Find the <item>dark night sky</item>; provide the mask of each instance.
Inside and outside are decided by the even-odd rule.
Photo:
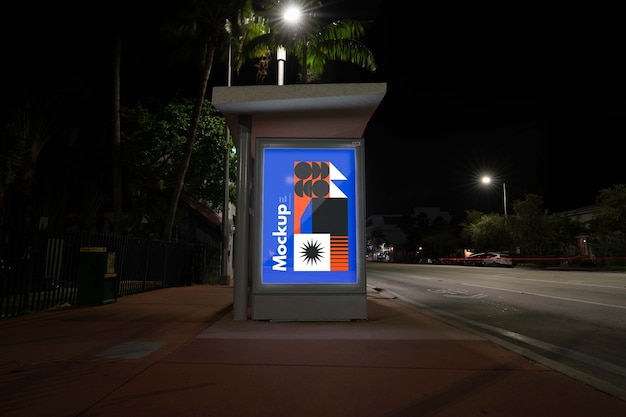
[[[367,213],[401,214],[415,206],[438,206],[461,216],[466,209],[502,212],[502,182],[506,183],[508,205],[529,193],[541,194],[546,210],[557,212],[593,204],[600,189],[626,182],[626,171],[620,144],[626,137],[625,65],[619,56],[626,33],[610,10],[561,10],[552,14],[546,8],[534,10],[495,10],[487,11],[453,9],[446,13],[425,10],[426,15],[418,14],[410,27],[402,27],[394,11],[382,8],[377,15],[376,41],[372,48],[382,48],[380,67],[389,90],[365,132],[367,168]],[[477,179],[484,173],[490,173],[500,183],[490,188],[479,185]]]
[[[400,3],[393,9],[383,0],[335,0],[335,18],[374,19],[364,41],[374,52],[379,68],[374,75],[343,66],[329,68],[326,82],[387,82],[387,93],[365,131],[366,161],[367,214],[401,214],[417,206],[438,206],[461,216],[465,210],[502,211],[501,187],[477,187],[478,175],[490,172],[496,180],[506,182],[509,204],[529,192],[543,196],[545,209],[556,212],[593,204],[600,189],[626,182],[622,142],[626,137],[626,65],[622,62],[626,32],[618,10],[587,5],[581,11],[569,6],[554,10],[525,3],[521,5],[483,7],[418,4],[409,8]],[[5,98],[23,88],[45,88],[55,85],[56,74],[74,71],[89,75],[94,90],[108,88],[110,57],[100,52],[108,43],[107,34],[98,29],[115,6],[111,2],[91,3],[77,8],[46,2],[46,9],[17,10],[4,27],[3,39],[10,40],[5,47]],[[144,47],[135,49],[128,42],[123,65],[123,88],[145,93],[171,82],[156,54]],[[136,34],[151,24],[151,12],[137,13]],[[213,70],[211,85],[225,85],[224,69],[217,63]],[[97,102],[90,97],[81,111],[97,111]],[[177,81],[193,77],[179,74]]]

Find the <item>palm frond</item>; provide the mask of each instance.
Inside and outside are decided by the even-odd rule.
[[[340,61],[357,65],[364,69],[372,72],[376,70],[376,63],[373,54],[366,45],[358,40],[365,34],[364,25],[357,21],[347,20],[334,22],[321,28],[307,39],[307,54],[306,61],[308,70],[310,70],[315,77],[320,76],[324,71],[329,61]]]

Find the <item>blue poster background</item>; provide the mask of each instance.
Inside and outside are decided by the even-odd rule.
[[[357,284],[357,228],[356,221],[357,211],[356,162],[357,156],[354,148],[264,148],[263,153],[261,253],[262,259],[261,284]],[[336,169],[337,176],[330,181],[335,193],[339,198],[318,199],[315,204],[309,204],[299,223],[302,235],[294,236],[294,230],[296,218],[294,185],[296,181],[293,167],[300,162],[318,163],[322,162]],[[323,242],[328,242],[328,236],[314,234],[310,220],[314,215],[313,211],[318,211],[318,223],[331,222],[347,223],[345,229],[347,233],[347,265],[337,270],[306,270],[309,266],[318,264],[307,257],[312,249],[319,250],[320,264],[329,269],[329,266],[320,260],[326,260],[330,252]],[[327,216],[332,210],[339,210],[339,216]],[[299,242],[302,246],[295,248],[294,241]],[[294,271],[294,263],[301,266]],[[325,209],[319,206],[328,202]],[[325,213],[325,218],[320,218],[320,213]],[[345,211],[345,220],[341,215]],[[302,263],[302,257],[308,261]],[[319,241],[314,236],[320,236]]]

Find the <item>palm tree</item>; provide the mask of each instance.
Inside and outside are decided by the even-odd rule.
[[[145,31],[144,27],[138,28],[136,24],[137,20],[142,18],[142,12],[133,7],[124,7],[121,3],[120,6],[111,9],[112,14],[110,20],[110,36],[112,40],[113,87],[112,96],[112,166],[113,188],[113,210],[114,216],[113,221],[114,233],[120,234],[125,228],[122,215],[123,207],[123,188],[121,158],[121,122],[120,118],[121,94],[121,77],[123,44],[126,38],[134,37],[138,34],[133,32],[134,30]],[[108,26],[102,29],[107,30]],[[152,10],[156,10],[155,6]]]
[[[121,143],[120,120],[120,73],[122,49],[122,38],[121,34],[117,33],[114,38],[113,65],[113,98],[112,119],[113,123],[112,136],[112,154],[113,192],[114,214],[114,233],[120,233],[122,229],[122,213],[123,201],[121,165]]]
[[[174,26],[169,28],[169,32],[183,38],[199,41],[201,53],[202,76],[195,101],[182,161],[172,193],[164,224],[163,239],[171,240],[179,198],[183,188],[195,139],[200,116],[216,51],[220,45],[227,44],[232,48],[234,59],[234,67],[237,72],[249,58],[260,58],[269,50],[274,50],[279,45],[283,45],[287,51],[295,55],[304,57],[301,71],[303,80],[307,82],[322,74],[329,62],[335,60],[357,64],[373,72],[376,68],[372,52],[358,40],[365,33],[364,24],[354,20],[337,21],[317,28],[312,20],[306,25],[301,25],[299,31],[291,32],[284,27],[272,32],[268,29],[272,24],[271,16],[279,16],[277,7],[281,3],[270,0],[266,15],[255,12],[252,0],[187,0],[180,8],[180,15]],[[318,1],[308,1],[310,11],[321,5]]]
[[[11,223],[14,228],[36,226],[34,222],[38,213],[34,213],[33,189],[35,177],[42,152],[49,141],[60,128],[54,110],[60,107],[56,96],[40,104],[39,102],[32,103],[27,99],[23,104],[19,104],[10,117],[10,122],[4,127],[0,149],[3,153],[0,163],[2,174],[0,178],[0,215],[4,209],[10,212],[20,204],[21,218],[12,218]],[[8,228],[4,230],[4,218],[0,217],[0,232],[2,236],[1,240],[7,240],[10,232]],[[9,197],[9,201],[5,200],[5,194],[9,192],[18,199]]]
[[[301,10],[304,17],[296,24],[285,22],[283,18],[285,11],[285,4],[281,2],[270,2],[266,9],[262,12],[267,18],[271,27],[277,28],[272,32],[264,33],[249,41],[244,47],[243,56],[250,56],[252,51],[276,50],[277,46],[283,46],[290,55],[297,57],[300,63],[300,80],[305,84],[319,79],[330,62],[335,61],[350,63],[372,72],[376,70],[376,64],[372,51],[359,40],[364,36],[367,23],[354,20],[339,20],[328,23],[322,21],[317,18],[324,6],[317,0],[308,0]]]
[[[268,49],[266,45],[261,43],[254,43],[253,40],[270,32],[269,22],[267,18],[259,14],[252,8],[243,11],[236,16],[236,20],[227,22],[227,30],[229,37],[229,50],[232,54],[232,66],[234,71],[238,75],[243,66],[248,63],[252,59],[260,59],[261,62],[268,54]]]
[[[252,0],[187,0],[180,8],[179,20],[170,28],[171,32],[180,37],[199,41],[202,71],[200,83],[198,88],[186,141],[183,157],[175,184],[173,189],[164,224],[163,236],[164,240],[171,240],[179,197],[184,186],[184,182],[195,140],[197,130],[216,51],[221,42],[229,38],[227,30],[227,22],[237,22],[239,16],[252,8]]]

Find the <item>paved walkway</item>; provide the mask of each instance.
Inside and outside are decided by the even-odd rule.
[[[232,319],[233,288],[228,286],[193,286],[159,290],[120,298],[117,302],[101,306],[64,308],[0,321],[0,416],[5,417],[105,417],[183,416],[188,417],[258,417],[272,416],[299,417],[370,416],[531,417],[626,416],[626,402],[598,391],[587,385],[533,362],[486,339],[458,329],[373,292],[368,292],[368,320],[348,322],[268,322]]]

